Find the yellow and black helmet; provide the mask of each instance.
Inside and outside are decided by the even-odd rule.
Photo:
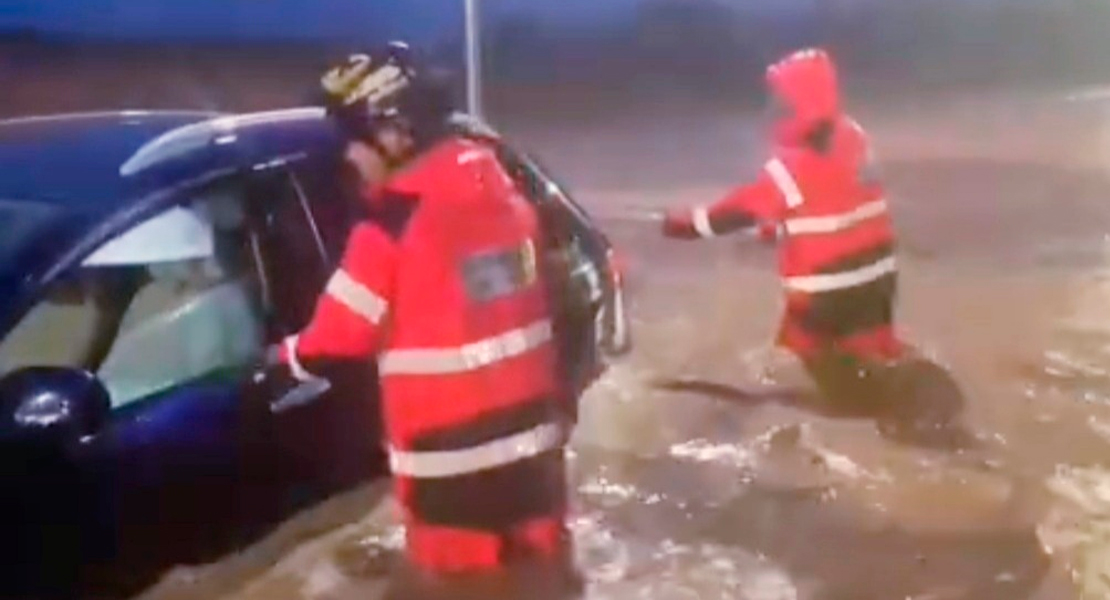
[[[328,70],[322,77],[320,82],[326,108],[347,135],[354,137],[369,137],[383,124],[401,125],[410,129],[419,139],[442,129],[451,112],[448,92],[443,80],[437,77],[429,77],[416,63],[415,55],[406,43],[392,42],[375,52],[349,55],[343,63]]]

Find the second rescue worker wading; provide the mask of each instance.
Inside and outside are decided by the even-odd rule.
[[[774,225],[780,233],[780,273],[785,294],[785,311],[778,342],[799,356],[827,396],[838,395],[846,377],[858,373],[857,365],[878,364],[902,357],[903,348],[892,327],[896,282],[894,235],[883,188],[875,175],[869,143],[861,127],[842,112],[835,65],[823,50],[809,49],[795,52],[767,69],[767,80],[775,112],[772,157],[764,164],[759,177],[715,204],[697,209],[670,211],[663,222],[666,236],[690,239],[705,238],[756,225]]]
[[[349,139],[346,158],[360,172],[369,219],[354,228],[340,266],[321,295],[311,324],[284,344],[283,358],[297,378],[311,379],[312,360],[330,357],[376,357],[383,395],[382,406],[396,491],[406,526],[407,557],[419,570],[437,575],[496,569],[511,551],[562,560],[566,549],[564,444],[568,433],[568,410],[556,376],[556,357],[544,275],[537,263],[539,224],[532,206],[520,195],[490,149],[482,143],[450,134],[446,93],[433,91],[400,43],[372,56],[355,56],[323,78],[330,114]]]

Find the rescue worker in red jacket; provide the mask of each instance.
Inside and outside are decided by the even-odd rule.
[[[516,189],[487,145],[448,133],[449,109],[402,44],[394,44],[380,53],[353,56],[322,79],[331,115],[347,137],[346,158],[361,175],[368,219],[353,228],[342,261],[319,299],[310,325],[284,343],[283,359],[297,379],[312,379],[312,361],[331,357],[376,359],[381,384],[382,408],[396,492],[406,528],[407,556],[419,571],[434,575],[497,569],[509,553],[520,552],[561,560],[566,549],[564,448],[568,424],[557,380],[553,336],[543,274],[537,263],[540,226],[533,208]]]
[[[876,176],[868,140],[862,128],[842,111],[835,64],[826,52],[817,48],[795,51],[767,69],[766,78],[775,112],[773,127],[774,151],[756,178],[712,205],[668,212],[662,225],[666,236],[688,239],[705,238],[758,226],[765,238],[769,231],[779,231],[780,274],[785,292],[785,314],[780,327],[779,343],[800,357],[826,396],[842,394],[845,376],[860,373],[859,365],[883,364],[902,356],[903,348],[893,328],[896,275],[894,235],[883,188]]]

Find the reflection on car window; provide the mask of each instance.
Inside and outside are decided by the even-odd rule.
[[[241,196],[232,188],[207,190],[190,203],[144,222],[103,245],[75,274],[57,284],[0,345],[0,368],[5,372],[23,366],[64,366],[84,368],[97,373],[110,392],[113,407],[123,406],[199,378],[244,368],[259,356],[263,342],[254,271],[246,253],[246,227]]]

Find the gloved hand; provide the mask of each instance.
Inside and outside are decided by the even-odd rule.
[[[670,209],[665,212],[662,224],[662,232],[664,236],[673,238],[688,239],[698,237],[692,221],[692,211],[685,209]]]
[[[310,379],[303,381],[290,377],[290,381],[286,381],[287,389],[270,401],[269,407],[271,413],[279,413],[312,403],[331,390],[332,385],[330,380],[320,377],[314,376]]]
[[[272,345],[267,348],[261,365],[257,367],[254,373],[255,384],[264,388],[263,396],[267,398],[270,412],[281,412],[313,401],[329,390],[331,385],[327,379],[310,372],[303,374],[299,379],[283,358],[283,349],[281,345]]]

